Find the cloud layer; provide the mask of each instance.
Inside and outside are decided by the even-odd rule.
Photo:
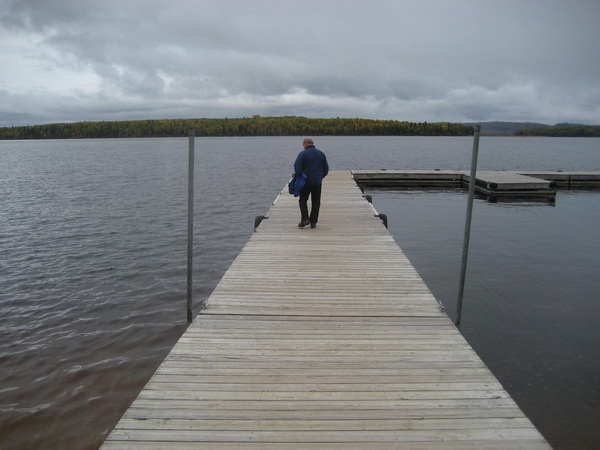
[[[185,1],[181,0],[27,1],[0,0],[0,126],[72,121],[191,117],[238,117],[254,115],[302,115],[310,117],[361,117],[418,121],[486,121],[490,120],[600,123],[600,26],[600,1],[560,1],[396,1],[302,0],[294,1],[246,0]]]

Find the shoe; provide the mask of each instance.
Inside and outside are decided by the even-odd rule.
[[[312,228],[316,228],[316,223],[310,223],[310,227]]]
[[[305,227],[305,226],[310,224],[310,221],[308,220],[305,220],[301,221],[298,225],[298,227],[302,228]]]

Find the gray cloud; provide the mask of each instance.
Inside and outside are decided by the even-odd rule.
[[[583,0],[572,2],[555,0],[490,2],[470,0],[388,1],[309,0],[293,2],[267,0],[161,1],[157,0],[103,1],[62,0],[53,2],[0,0],[0,54],[7,63],[0,72],[0,126],[63,121],[182,117],[232,117],[257,114],[388,118],[419,121],[529,120],[550,123],[566,121],[600,124],[600,58],[598,54],[600,2]]]

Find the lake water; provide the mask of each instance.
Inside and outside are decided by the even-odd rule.
[[[0,449],[97,449],[186,328],[187,139],[150,139],[42,141],[0,141]],[[543,202],[475,202],[461,332],[555,449],[596,449],[600,447],[600,328],[597,321],[600,316],[600,191],[560,191],[554,205]],[[264,138],[196,138],[194,313],[205,300],[251,235],[255,216],[266,212],[291,175],[293,162],[301,146],[301,137]],[[467,196],[464,190],[370,191],[375,208],[389,217],[390,230],[435,295],[454,320]],[[427,137],[318,137],[315,144],[327,153],[332,169],[469,169],[473,138]],[[555,170],[600,171],[600,139],[514,138],[482,137],[480,143],[479,169],[499,170]]]

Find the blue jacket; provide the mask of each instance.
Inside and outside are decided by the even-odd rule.
[[[300,174],[295,174],[292,178],[289,183],[289,193],[294,195],[297,198],[300,194],[300,190],[305,186],[306,182],[307,175],[303,172]]]
[[[303,172],[307,175],[306,184],[312,186],[321,184],[324,177],[328,175],[329,169],[328,163],[324,153],[313,146],[309,146],[302,150],[298,155],[294,165],[294,170],[296,174]]]

